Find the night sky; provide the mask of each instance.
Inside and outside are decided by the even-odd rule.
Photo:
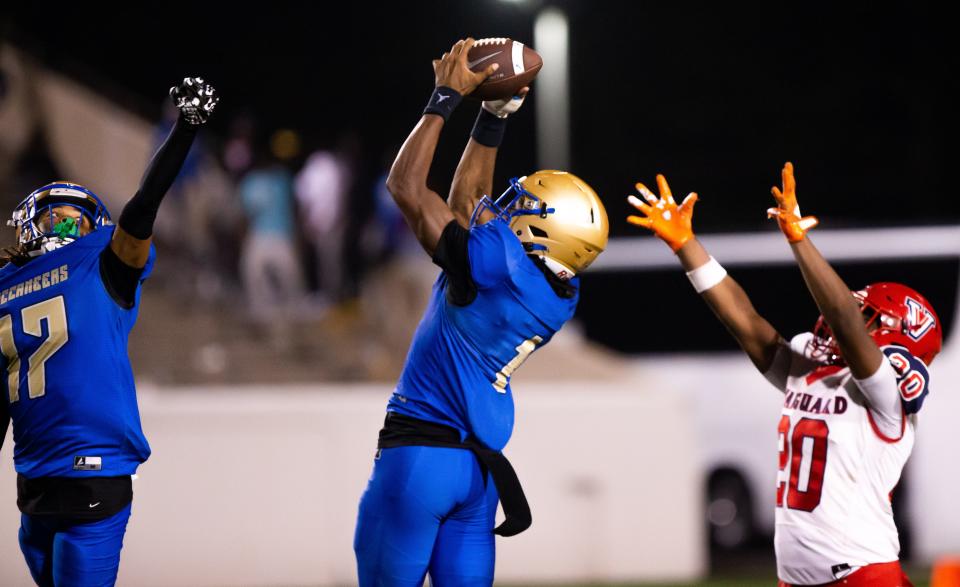
[[[228,26],[224,8],[196,4],[154,11],[146,21],[142,7],[131,4],[70,7],[43,5],[8,7],[0,34],[51,66],[116,98],[125,108],[156,117],[167,87],[185,74],[202,74],[214,83],[223,97],[212,131],[224,135],[235,115],[254,112],[263,128],[290,127],[302,131],[311,145],[331,144],[342,130],[358,131],[371,177],[414,124],[433,86],[430,62],[462,36],[509,36],[533,45],[532,18],[539,6],[558,5],[571,16],[572,170],[592,184],[606,201],[614,236],[636,234],[622,221],[627,211],[622,199],[637,179],[651,183],[656,172],[666,173],[676,194],[695,190],[701,195],[694,226],[701,232],[775,229],[764,214],[784,160],[796,163],[800,204],[827,228],[957,223],[960,207],[954,194],[958,39],[946,14],[920,3],[803,3],[792,7],[712,2],[527,2],[440,0],[402,3],[270,3],[270,11],[231,12]],[[649,291],[667,292],[686,302],[698,303],[678,271],[622,276],[585,277],[581,314],[593,335],[619,349],[712,348],[715,343],[663,342],[662,331],[671,325],[615,314],[603,309]],[[794,268],[773,283],[769,272],[746,271],[736,275],[785,332],[809,325],[817,315]],[[840,267],[852,287],[876,280],[902,278],[928,294],[944,320],[952,314],[957,280],[956,262],[899,267],[879,264]],[[497,182],[535,170],[535,116],[530,103],[512,122],[498,162]],[[475,104],[457,111],[441,140],[432,181],[444,193],[475,114]],[[699,305],[705,340],[728,340]]]

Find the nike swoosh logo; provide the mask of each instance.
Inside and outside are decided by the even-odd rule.
[[[450,96],[451,95],[438,94],[437,104],[438,102],[438,104],[443,102],[444,100],[449,98]]]
[[[504,51],[497,51],[497,52],[490,54],[486,56],[473,61],[467,63],[467,68],[472,69],[477,65],[503,52]]]
[[[89,508],[93,508],[99,505],[100,505],[101,502],[95,502],[97,503],[89,504],[88,505]]]

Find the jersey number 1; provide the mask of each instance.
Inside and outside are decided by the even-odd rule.
[[[784,506],[784,494],[786,490],[786,507],[791,509],[812,512],[820,503],[827,456],[827,439],[829,428],[824,420],[804,418],[798,421],[790,436],[790,417],[783,414],[778,427],[779,461],[780,478],[789,471],[788,482],[778,481],[777,492],[777,507]]]
[[[499,393],[506,393],[506,387],[512,374],[526,359],[535,349],[537,344],[543,341],[542,337],[536,335],[531,338],[526,340],[516,347],[517,355],[509,362],[496,374],[496,378],[493,384],[494,389]]]
[[[23,330],[25,334],[37,337],[43,336],[42,322],[47,321],[48,336],[28,358],[28,394],[31,399],[45,395],[45,362],[55,353],[66,344],[68,338],[66,314],[63,296],[58,296],[22,309],[21,313]],[[20,355],[15,345],[12,315],[0,316],[0,350],[7,361],[7,382],[10,403],[18,401],[20,388]]]

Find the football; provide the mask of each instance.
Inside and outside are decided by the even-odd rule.
[[[541,57],[537,52],[522,43],[506,38],[486,38],[477,40],[468,53],[468,65],[472,71],[480,72],[495,62],[500,67],[468,96],[482,100],[493,100],[509,98],[525,86],[529,85],[536,76],[543,64]]]

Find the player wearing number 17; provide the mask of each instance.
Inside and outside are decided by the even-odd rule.
[[[179,120],[149,166],[139,188],[124,208],[115,227],[104,205],[90,189],[63,180],[43,186],[27,196],[15,209],[9,224],[16,229],[17,244],[5,250],[5,264],[0,270],[0,344],[4,394],[0,402],[0,444],[12,419],[19,508],[22,512],[19,542],[30,572],[38,585],[112,585],[116,580],[124,534],[131,511],[133,474],[151,453],[141,427],[132,371],[127,354],[127,339],[139,311],[140,286],[152,269],[155,253],[151,243],[152,229],[159,204],[181,168],[200,125],[206,121],[218,101],[214,89],[199,78],[187,78],[170,93],[180,112]]]
[[[407,139],[391,169],[387,185],[421,244],[442,270],[434,285],[431,299],[413,339],[402,374],[388,405],[372,475],[361,501],[354,543],[360,585],[421,586],[428,572],[433,586],[492,585],[494,568],[494,532],[507,537],[525,530],[532,518],[516,476],[501,452],[512,433],[515,412],[509,376],[532,351],[548,342],[574,313],[578,297],[578,275],[606,246],[608,225],[605,211],[595,192],[572,174],[545,170],[514,181],[498,199],[490,200],[496,155],[508,116],[522,104],[526,88],[517,96],[484,102],[454,178],[448,203],[426,186],[428,173],[444,120],[463,95],[471,92],[496,69],[474,74],[466,65],[473,40],[460,41],[434,65],[437,85],[422,118]],[[494,530],[498,498],[507,520]]]
[[[787,163],[782,170],[782,189],[772,188],[777,205],[769,210],[789,242],[807,286],[822,315],[813,332],[798,335],[788,342],[756,312],[746,294],[692,235],[692,214],[697,195],[691,194],[678,207],[663,176],[658,176],[659,198],[639,183],[638,188],[646,201],[630,196],[630,202],[644,215],[627,218],[631,223],[651,229],[674,250],[696,289],[765,377],[785,395],[779,426],[779,470],[777,479],[775,545],[780,585],[842,585],[850,587],[898,587],[911,585],[898,564],[899,542],[889,499],[912,449],[918,413],[928,393],[929,377],[927,367],[941,348],[941,324],[929,303],[918,292],[897,283],[876,283],[852,293],[805,235],[818,221],[812,216],[802,217],[797,204],[792,164]]]

